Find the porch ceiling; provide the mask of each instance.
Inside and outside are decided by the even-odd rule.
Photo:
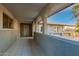
[[[3,5],[13,14],[15,18],[16,18],[22,22],[32,22],[37,16],[40,12],[41,10],[46,4],[42,3],[4,3]]]
[[[22,22],[31,22],[39,15],[42,10],[47,4],[48,3],[4,3],[3,5],[13,14],[15,18],[16,18]],[[64,4],[64,3],[59,4],[61,3],[56,3],[54,4],[53,2],[51,5],[50,3],[48,7],[52,7],[52,9],[50,13],[49,11],[49,15],[56,13],[55,12],[60,10],[63,9],[63,8],[69,6],[67,5],[71,5],[67,3]]]

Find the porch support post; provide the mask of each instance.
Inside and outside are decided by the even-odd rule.
[[[47,34],[47,17],[42,17],[43,23],[43,34]]]
[[[38,25],[36,21],[35,24],[35,32],[38,32]]]

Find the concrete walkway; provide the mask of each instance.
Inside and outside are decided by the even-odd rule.
[[[37,46],[37,45],[34,41],[33,43],[33,39],[19,39],[21,40],[16,40],[16,41],[4,54],[4,56],[44,56],[44,54],[42,50],[41,50],[39,46]]]

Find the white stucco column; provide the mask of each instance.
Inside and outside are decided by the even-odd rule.
[[[35,32],[37,32],[37,25],[36,27],[37,23],[35,20]]]
[[[58,27],[56,25],[56,34],[58,31]]]
[[[47,17],[42,17],[43,23],[43,34],[47,34]]]
[[[64,27],[62,25],[62,35],[64,35]]]

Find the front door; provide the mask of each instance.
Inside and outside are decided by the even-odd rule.
[[[21,37],[30,37],[31,35],[32,28],[30,27],[32,27],[31,24],[21,23],[20,26],[20,31]]]

